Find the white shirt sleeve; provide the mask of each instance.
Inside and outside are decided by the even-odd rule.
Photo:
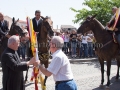
[[[53,59],[51,63],[50,63],[47,69],[48,71],[55,75],[57,74],[60,69],[62,65],[62,61],[61,58],[57,57],[56,57],[54,58]]]

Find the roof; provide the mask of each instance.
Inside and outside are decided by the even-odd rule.
[[[60,29],[53,29],[54,32],[60,32],[62,30]]]
[[[61,25],[61,28],[77,28],[71,25]]]
[[[12,18],[6,15],[5,17],[4,15],[4,18],[8,18],[12,19]]]
[[[21,20],[17,21],[21,23],[26,23],[26,21]]]

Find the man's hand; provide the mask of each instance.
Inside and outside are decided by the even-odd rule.
[[[6,37],[9,38],[12,36],[8,34],[7,35],[6,33]]]
[[[36,32],[37,35],[39,32]]]
[[[27,62],[28,67],[29,65],[33,65],[34,63],[35,61],[36,63],[35,57],[34,57],[30,59],[31,60]]]
[[[40,60],[37,60],[36,63],[35,61],[33,65],[36,67],[38,67],[39,63],[40,65]]]

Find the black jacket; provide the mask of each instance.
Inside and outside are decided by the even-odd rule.
[[[9,31],[8,26],[8,24],[6,20],[4,20],[3,25],[0,21],[0,37],[3,36],[5,36],[8,31]]]
[[[35,18],[32,19],[33,24],[33,28],[35,32],[39,32],[40,34],[41,25],[43,20],[41,18],[39,21],[37,26],[37,23]]]
[[[3,90],[25,90],[24,81],[23,75],[23,71],[27,70],[27,68],[28,68],[26,63],[22,64],[24,63],[21,63],[20,59],[16,51],[13,50],[9,48],[7,48],[3,53],[1,59],[2,69],[3,75],[2,82],[3,86]]]

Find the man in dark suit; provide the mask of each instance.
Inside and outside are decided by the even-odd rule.
[[[19,36],[14,35],[12,36],[8,39],[8,45],[7,49],[3,52],[1,59],[2,69],[3,75],[2,82],[3,86],[3,90],[25,90],[24,80],[23,75],[23,71],[27,70],[29,65],[33,64],[35,62],[35,58],[33,58],[29,61],[24,63],[21,63],[20,59],[17,53],[17,50],[20,42],[19,40]]]
[[[35,16],[32,20],[33,24],[33,28],[34,30],[38,35],[37,36],[41,35],[40,34],[41,25],[43,20],[42,19],[41,17],[40,19],[41,14],[42,13],[38,10],[35,11]],[[39,38],[39,37],[38,36],[38,38]]]
[[[5,19],[4,21],[4,17],[2,13],[0,13],[0,39],[5,36],[7,36],[9,30],[8,27],[8,23]]]

